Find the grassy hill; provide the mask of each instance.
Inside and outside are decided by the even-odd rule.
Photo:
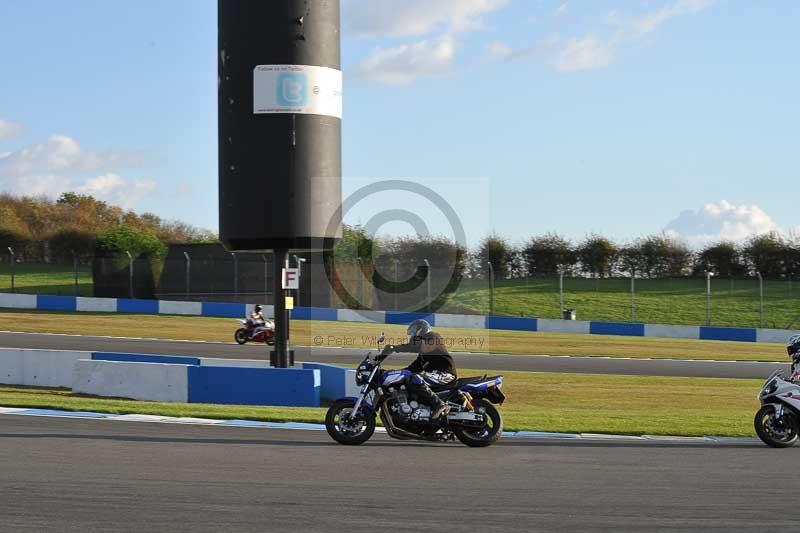
[[[635,280],[635,316],[632,316],[630,279],[597,279],[571,278],[564,280],[564,308],[575,309],[579,320],[630,321],[667,324],[704,324],[706,320],[706,284],[704,279],[686,278]],[[497,280],[494,292],[494,311],[496,315],[558,318],[560,314],[559,287],[558,279]],[[748,327],[758,327],[760,323],[759,285],[757,280],[739,279],[711,279],[711,321],[713,325]],[[800,317],[800,283],[791,281],[765,281],[764,327],[785,328]],[[488,282],[484,280],[465,280],[456,293],[451,296],[442,312],[487,314],[489,309],[489,293]],[[793,327],[800,327],[799,319]]]

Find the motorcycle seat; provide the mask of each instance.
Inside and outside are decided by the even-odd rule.
[[[434,392],[438,392],[448,390],[456,389],[464,385],[469,384],[475,384],[490,380],[497,376],[488,377],[484,375],[485,376],[479,377],[459,378],[450,383],[441,385],[435,385],[431,384],[430,387]]]

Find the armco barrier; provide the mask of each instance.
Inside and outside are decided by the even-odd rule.
[[[441,327],[480,329],[497,329],[562,333],[637,336],[734,341],[782,343],[790,336],[800,331],[768,329],[665,325],[655,324],[575,321],[551,319],[472,315],[436,314],[390,311],[377,311],[334,309],[309,307],[296,307],[292,312],[293,318],[301,320],[314,320],[363,322],[403,325],[419,318],[426,319],[434,325]],[[0,308],[157,314],[199,315],[217,317],[244,318],[253,308],[255,304],[204,302],[187,302],[125,299],[113,299],[0,293]],[[264,306],[264,313],[271,316],[273,312],[273,306]]]
[[[188,398],[190,403],[214,403],[248,405],[269,405],[318,407],[320,403],[320,371],[316,369],[289,369],[189,366],[185,367],[188,371]]]
[[[50,387],[71,387],[73,382],[73,371],[75,364],[78,360],[87,358],[91,355],[87,352],[2,348],[0,352],[0,383],[10,385],[16,385]]]
[[[73,392],[98,396],[129,398],[137,400],[185,403],[189,401],[188,370],[195,367],[184,365],[137,362],[110,361],[86,359],[75,362],[72,386]]]

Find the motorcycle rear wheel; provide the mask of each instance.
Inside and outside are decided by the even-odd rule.
[[[348,399],[342,399],[335,402],[327,411],[325,422],[327,432],[336,442],[346,445],[359,445],[367,441],[374,433],[376,424],[375,417],[367,413],[362,410],[361,415],[352,420],[350,417],[355,406],[355,401]]]
[[[775,417],[775,407],[772,405],[764,405],[758,411],[755,416],[754,423],[755,430],[759,438],[766,444],[772,447],[779,448],[786,448],[795,445],[800,437],[800,424],[796,416],[790,412],[785,413],[778,421]]]
[[[241,329],[237,329],[234,335],[234,339],[238,344],[243,345],[247,342],[248,338],[247,330],[243,328],[239,328]]]
[[[483,399],[473,400],[474,412],[484,414],[487,418],[487,426],[479,430],[460,428],[454,428],[453,431],[459,441],[468,446],[473,447],[486,447],[498,441],[502,435],[503,427],[503,421],[501,415],[491,403]]]

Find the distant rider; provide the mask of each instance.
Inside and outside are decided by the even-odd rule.
[[[800,382],[800,334],[794,335],[787,340],[787,351],[792,361],[791,369],[792,373],[790,380],[794,382]]]
[[[258,328],[264,327],[266,323],[263,312],[263,307],[260,305],[256,305],[247,322],[247,327],[250,333],[250,336],[253,336]]]
[[[430,404],[432,408],[432,420],[449,413],[449,408],[431,389],[429,384],[440,385],[445,385],[457,379],[456,367],[441,335],[433,331],[432,326],[425,320],[419,319],[413,321],[407,329],[408,343],[384,348],[384,354],[395,352],[417,353],[419,357],[406,369],[413,373],[407,378],[406,386],[409,391],[413,392],[426,403]]]

